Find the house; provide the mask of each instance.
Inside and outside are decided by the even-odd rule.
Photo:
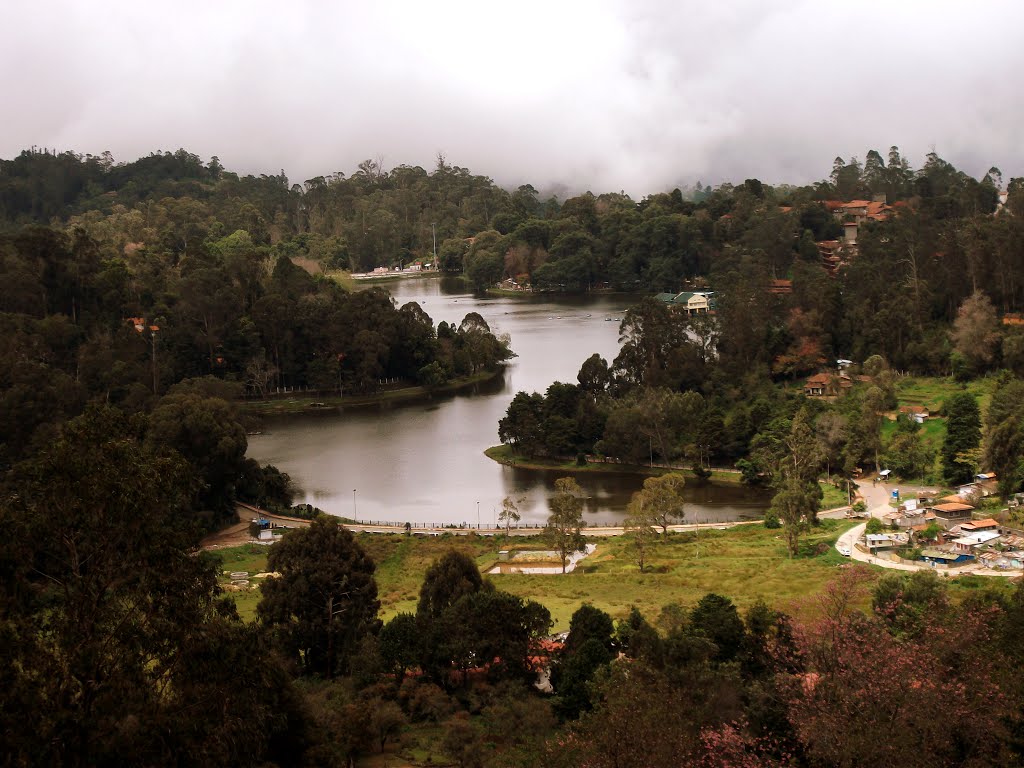
[[[953,551],[968,554],[975,554],[979,547],[990,545],[1000,538],[999,531],[982,531],[957,538],[952,542],[953,546]]]
[[[907,516],[903,513],[898,511],[889,512],[882,515],[882,519],[885,524],[891,526],[906,527],[910,526]]]
[[[972,555],[930,548],[921,551],[921,559],[933,565],[951,565],[957,563],[966,562],[973,559]]]
[[[675,294],[663,293],[657,295],[656,299],[668,304],[670,308],[679,309],[689,315],[704,314],[714,312],[714,291],[693,291]]]
[[[969,520],[970,515],[974,508],[972,505],[960,502],[946,502],[934,505],[931,509],[940,517],[961,517]]]
[[[960,530],[965,534],[970,534],[985,531],[999,531],[999,523],[995,520],[991,518],[986,518],[988,519],[965,522],[959,525]]]
[[[1008,550],[1006,551],[991,551],[981,553],[978,558],[979,562],[989,568],[1006,569],[1020,569],[1024,568],[1024,552],[1017,550]]]
[[[930,508],[932,512],[936,515],[936,522],[948,531],[957,525],[970,520],[973,506],[961,503],[941,503],[935,505]]]
[[[832,389],[832,375],[825,373],[818,373],[808,378],[804,386],[804,394],[809,397],[824,396],[831,393]]]
[[[899,407],[899,413],[906,416],[918,424],[923,424],[930,414],[926,407],[918,405],[907,405]]]
[[[965,502],[973,502],[987,495],[984,488],[979,483],[969,483],[959,487],[956,494]]]
[[[992,472],[980,473],[975,476],[976,483],[981,489],[984,496],[990,496],[998,490],[998,482],[996,473]]]
[[[865,534],[865,544],[870,553],[874,553],[885,550],[890,550],[904,547],[908,545],[909,541],[909,534],[905,533],[884,533],[880,534]]]

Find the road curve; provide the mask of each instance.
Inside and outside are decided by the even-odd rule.
[[[905,571],[933,570],[948,577],[968,574],[985,576],[1016,577],[1022,575],[1016,571],[1006,571],[966,566],[962,569],[935,568],[927,564],[915,565],[897,562],[869,554],[856,544],[863,539],[866,527],[866,523],[855,526],[841,536],[836,543],[836,549],[841,552],[849,550],[851,559],[884,568]],[[861,491],[870,516],[880,518],[892,510],[888,503],[892,491],[897,486],[881,482],[868,484],[862,481]]]

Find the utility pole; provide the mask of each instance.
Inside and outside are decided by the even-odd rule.
[[[353,519],[356,523],[358,520],[356,502],[356,489],[354,488],[352,492],[353,494]]]
[[[436,246],[436,236],[435,223],[432,223],[431,227],[432,227],[433,254],[434,264],[434,269],[437,270],[438,268]]]
[[[480,526],[480,502],[478,501],[476,502],[477,508],[477,520],[478,522],[477,527],[479,530]]]

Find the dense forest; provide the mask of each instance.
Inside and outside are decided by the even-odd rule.
[[[288,505],[288,478],[248,460],[239,400],[283,389],[372,394],[388,379],[431,388],[492,369],[511,356],[514,340],[497,338],[479,315],[436,327],[416,303],[397,308],[384,290],[350,291],[340,273],[432,261],[483,290],[507,280],[541,291],[634,291],[616,360],[589,358],[575,381],[516,396],[498,429],[501,439],[529,456],[687,461],[699,472],[726,462],[775,491],[772,507],[795,554],[800,530],[817,522],[820,472],[843,478],[885,460],[905,475],[958,483],[984,464],[997,471],[1004,496],[1024,482],[1024,322],[1024,179],[1003,180],[994,167],[979,182],[933,154],[915,172],[896,150],[835,163],[828,180],[806,187],[771,187],[757,180],[652,194],[639,201],[614,193],[545,200],[529,185],[510,192],[439,157],[433,171],[366,160],[351,177],[338,173],[291,186],[285,176],[242,176],[181,150],[118,164],[110,157],[31,151],[0,163],[0,528],[0,595],[2,763],[13,765],[346,765],[412,721],[445,728],[444,753],[457,765],[1019,765],[1023,694],[1015,678],[996,674],[1020,661],[1021,590],[956,602],[933,578],[882,579],[869,596],[855,569],[825,590],[816,620],[798,621],[760,604],[743,616],[718,594],[654,617],[612,617],[585,606],[574,616],[564,648],[552,651],[554,696],[529,688],[540,640],[552,627],[546,608],[495,589],[466,557],[447,555],[428,569],[417,612],[380,622],[373,560],[337,521],[321,518],[273,547],[269,567],[282,575],[265,587],[255,623],[244,623],[218,590],[213,559],[197,551],[200,535],[233,519],[235,500]],[[926,451],[917,425],[903,418],[883,441],[882,414],[896,407],[896,377],[907,372],[996,379],[986,412],[964,391],[946,402],[947,436],[941,451]],[[838,357],[854,363],[822,386],[849,389],[844,397],[807,399],[794,382],[833,367]],[[649,294],[713,290],[715,313],[688,315]],[[869,670],[895,659],[899,699],[884,697]],[[877,738],[884,731],[924,734],[913,741]]]

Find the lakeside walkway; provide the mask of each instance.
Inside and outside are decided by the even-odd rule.
[[[250,521],[253,517],[261,517],[282,528],[307,527],[311,521],[307,519],[270,513],[248,504],[237,502],[236,507],[240,521],[205,538],[202,543],[203,549],[214,549],[247,543],[252,540],[248,532]],[[446,534],[466,536],[471,534],[489,537],[506,535],[505,528],[488,526],[456,528],[418,525],[413,524],[408,531],[409,535],[437,537]],[[763,524],[761,519],[748,521],[688,523],[667,526],[670,532],[698,532],[702,530],[723,530],[742,525]],[[404,524],[386,524],[343,522],[343,526],[354,533],[403,534],[407,532]],[[623,535],[625,531],[622,526],[596,526],[584,528],[584,536],[609,537]],[[507,532],[511,536],[527,537],[541,535],[544,526],[532,527],[511,527]]]

